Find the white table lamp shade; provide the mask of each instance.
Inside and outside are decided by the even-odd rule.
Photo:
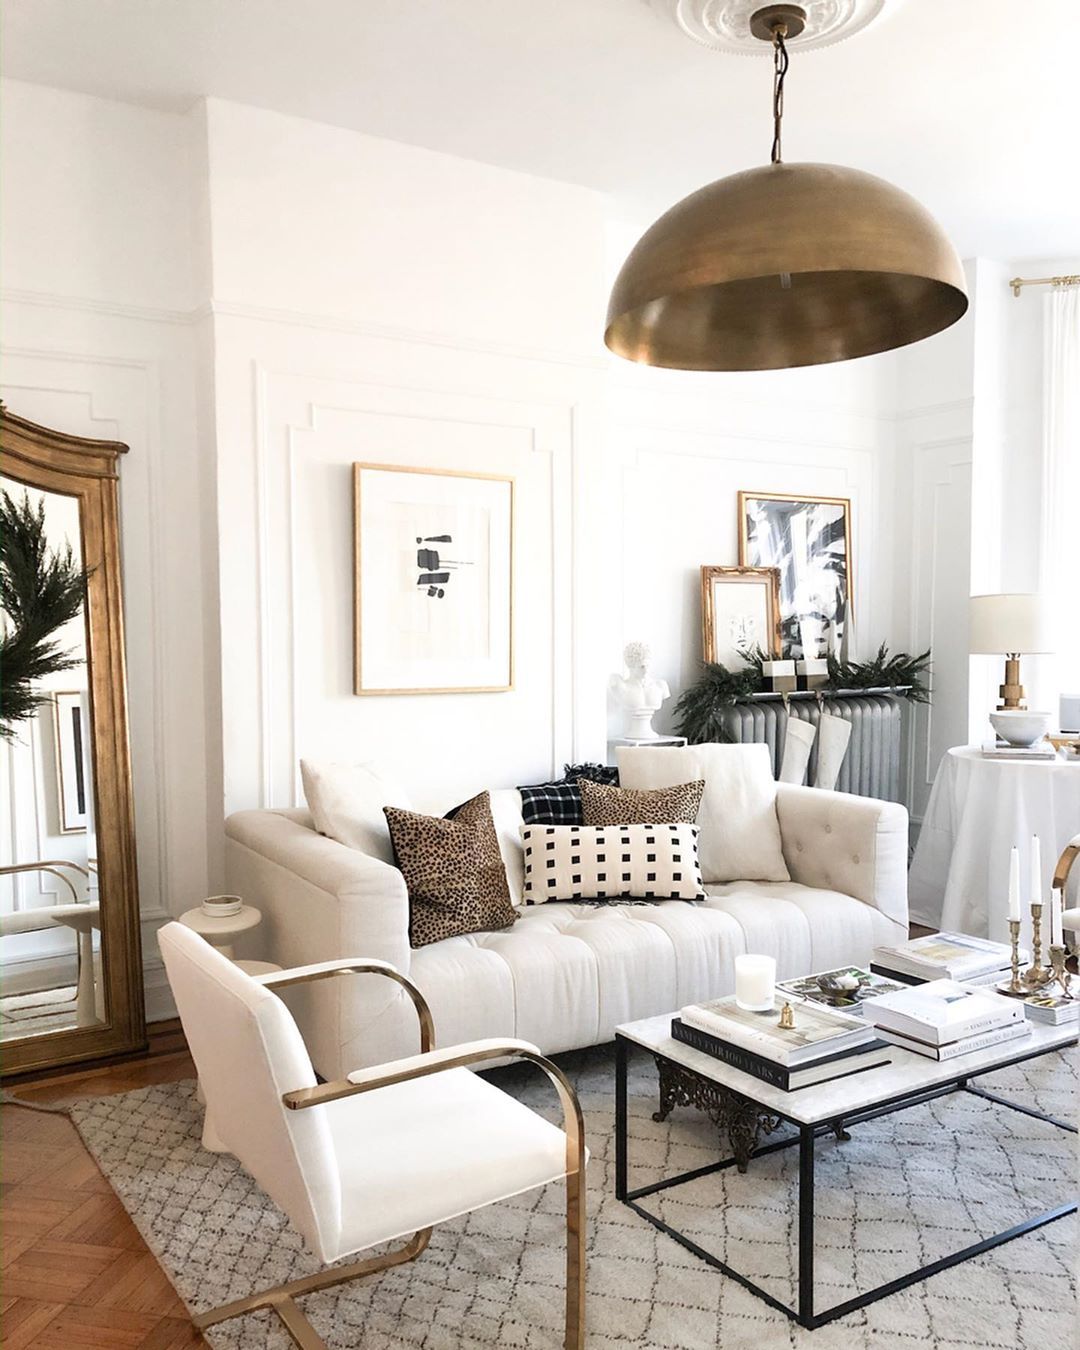
[[[973,654],[1048,653],[1055,651],[1048,614],[1042,597],[1038,594],[1018,593],[972,595],[970,602],[970,650]]]

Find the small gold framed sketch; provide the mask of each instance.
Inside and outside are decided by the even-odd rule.
[[[854,620],[854,589],[851,502],[849,498],[780,493],[739,491],[738,498],[739,528],[739,560],[742,565],[779,568],[782,651],[778,655],[818,657],[825,647],[827,636],[841,642],[845,625]]]
[[[744,662],[748,653],[759,647],[768,657],[778,656],[780,637],[779,572],[775,567],[716,566],[702,565],[701,570],[703,640],[704,660],[731,668]]]
[[[514,480],[492,475],[381,464],[354,463],[354,574],[355,596],[354,687],[357,695],[506,691],[513,687],[513,542]]]

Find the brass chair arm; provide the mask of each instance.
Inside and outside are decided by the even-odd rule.
[[[417,986],[388,963],[376,961],[367,962],[345,959],[271,973],[255,977],[257,982],[268,988],[278,989],[345,975],[375,974],[385,976],[402,986],[408,994],[416,1010],[420,1025],[420,1050],[423,1055],[433,1051],[435,1039],[434,1022],[428,1003]]]
[[[0,875],[10,875],[37,871],[53,875],[66,885],[71,893],[74,903],[79,903],[78,894],[70,879],[57,869],[68,868],[79,873],[89,881],[91,874],[86,868],[77,863],[64,860],[46,860],[36,862],[4,865],[0,867]]]
[[[567,1145],[567,1175],[583,1172],[585,1139],[583,1114],[576,1091],[561,1069],[537,1050],[519,1041],[481,1041],[379,1066],[371,1070],[359,1071],[364,1075],[358,1082],[346,1079],[292,1091],[283,1095],[283,1102],[289,1109],[300,1110],[458,1068],[493,1060],[511,1058],[532,1063],[543,1071],[553,1084],[560,1099]]]

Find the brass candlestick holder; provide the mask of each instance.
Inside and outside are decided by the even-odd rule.
[[[1072,978],[1066,967],[1067,948],[1062,944],[1051,944],[1049,948],[1052,980],[1059,985],[1063,997],[1069,999],[1075,998],[1071,987]]]
[[[997,985],[998,992],[1012,996],[1026,997],[1030,992],[1023,982],[1020,970],[1020,939],[1021,921],[1017,919],[1009,919],[1008,923],[1011,943],[1011,978],[1007,983],[1003,982]]]
[[[1032,919],[1032,962],[1021,978],[1029,993],[1039,989],[1055,978],[1053,968],[1042,965],[1042,949],[1041,928],[1042,902],[1033,902],[1030,907]]]

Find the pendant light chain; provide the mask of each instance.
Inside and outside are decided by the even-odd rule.
[[[777,24],[773,31],[774,59],[773,107],[774,135],[771,153],[771,162],[775,164],[782,162],[781,132],[783,109],[784,82],[789,63],[789,57],[784,40],[787,29],[785,24]]]

